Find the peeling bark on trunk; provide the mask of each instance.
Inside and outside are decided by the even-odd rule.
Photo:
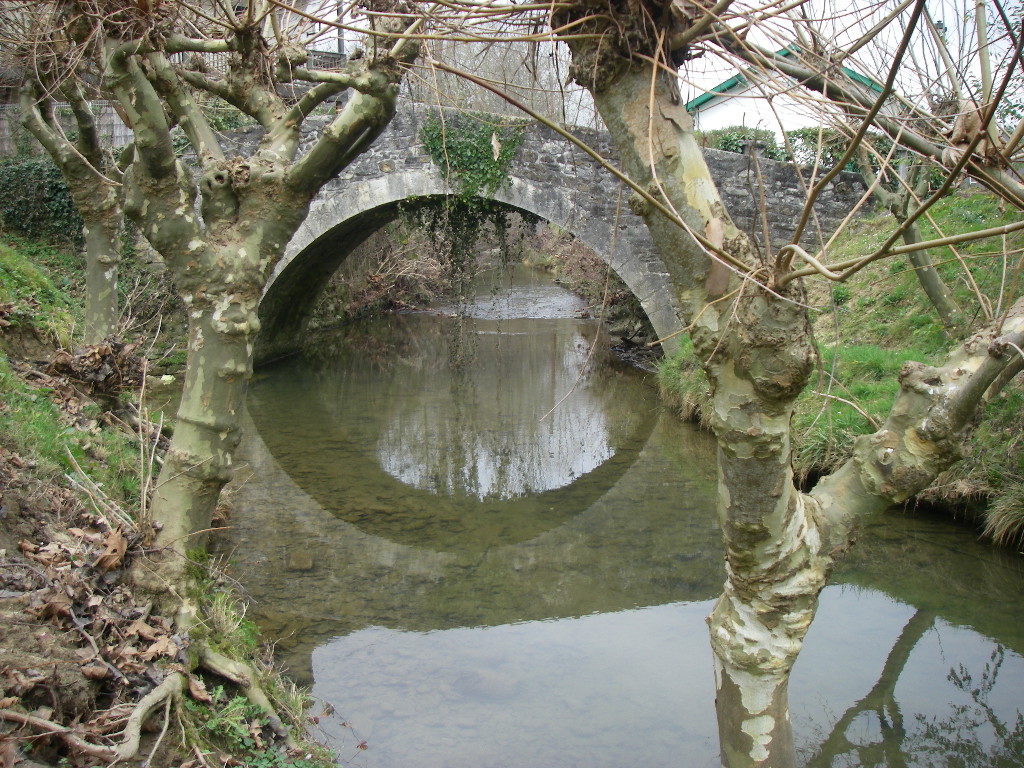
[[[240,414],[252,368],[252,353],[259,326],[257,311],[262,287],[283,248],[308,211],[310,197],[288,189],[284,182],[286,164],[258,152],[253,158],[211,162],[199,181],[204,220],[202,229],[193,211],[188,182],[180,176],[156,181],[137,168],[129,176],[129,214],[147,229],[150,241],[163,254],[189,315],[188,358],[174,436],[157,483],[151,506],[154,528],[153,553],[145,567],[153,569],[157,578],[145,578],[145,585],[159,592],[163,583],[178,581],[187,564],[187,552],[204,548],[219,493],[232,476],[232,455],[240,439]]]
[[[717,704],[724,759],[729,766],[793,766],[794,754],[786,700],[788,675],[809,626],[831,564],[821,553],[817,525],[793,483],[789,434],[793,404],[814,367],[816,355],[798,283],[786,287],[792,296],[778,296],[752,281],[738,282],[726,265],[709,257],[706,244],[717,247],[736,264],[758,267],[751,245],[727,216],[673,83],[649,67],[636,64],[621,69],[594,91],[596,104],[617,145],[628,173],[678,213],[691,229],[689,233],[650,205],[637,204],[666,263],[680,301],[693,324],[691,334],[713,389],[713,428],[719,443],[719,513],[724,533],[728,575],[724,593],[709,620],[716,659]],[[691,232],[705,236],[703,244]]]
[[[185,380],[174,436],[159,477],[151,506],[150,555],[135,571],[136,582],[154,591],[157,601],[180,599],[173,593],[185,580],[188,552],[203,547],[221,489],[232,477],[232,455],[240,437],[240,414],[251,373],[254,342],[259,329],[257,307],[266,281],[322,185],[335,176],[370,144],[392,118],[403,68],[416,56],[418,48],[407,40],[392,42],[390,51],[352,63],[352,71],[323,73],[323,79],[292,105],[286,104],[266,70],[267,43],[254,28],[235,28],[233,38],[216,44],[177,38],[168,43],[180,50],[233,50],[226,75],[215,82],[202,72],[175,67],[163,51],[145,50],[145,45],[108,44],[106,83],[118,99],[135,132],[135,161],[125,176],[126,210],[164,260],[188,311],[190,330]],[[250,157],[225,155],[189,87],[204,89],[251,115],[265,130],[258,148]],[[298,156],[301,120],[326,98],[350,86],[358,90],[302,156]],[[174,121],[181,126],[199,159],[200,169],[195,176],[175,158],[169,132]],[[411,21],[402,16],[377,22],[400,34]]]
[[[788,706],[788,672],[752,675],[738,669],[726,670],[716,656],[715,667],[716,695],[716,708],[722,765],[730,767],[748,765],[770,766],[774,768],[795,768],[796,756]]]
[[[84,311],[86,344],[95,344],[116,334],[119,320],[118,274],[120,261],[120,226],[106,220],[85,223],[86,294]],[[120,218],[119,207],[116,216]]]
[[[255,302],[249,299],[247,308],[240,303],[232,308],[233,319],[227,320],[211,306],[191,304],[187,365],[182,397],[176,418],[174,438],[165,458],[152,501],[153,521],[159,529],[153,562],[161,573],[175,573],[184,565],[179,559],[187,552],[204,546],[221,489],[232,477],[232,455],[240,439],[239,418],[251,369],[250,364],[256,317]]]
[[[574,30],[566,39],[573,55],[573,74],[590,92],[619,152],[624,170],[650,197],[635,195],[630,205],[643,216],[670,275],[713,392],[712,426],[719,446],[718,508],[727,560],[727,583],[708,621],[715,658],[716,696],[723,764],[729,768],[794,768],[796,761],[787,703],[788,679],[835,561],[850,544],[857,517],[902,501],[921,489],[960,456],[960,444],[975,408],[1007,362],[1024,331],[1024,305],[1008,315],[999,340],[994,331],[963,346],[940,370],[909,363],[901,377],[902,390],[882,431],[859,439],[852,459],[808,494],[798,492],[793,481],[790,430],[794,401],[807,383],[817,359],[799,280],[777,281],[776,269],[791,269],[779,261],[758,258],[746,237],[733,226],[715,188],[672,78],[652,64],[665,50],[636,50],[653,35],[626,9],[613,23],[588,15],[582,3],[576,14],[563,10],[553,21]]]

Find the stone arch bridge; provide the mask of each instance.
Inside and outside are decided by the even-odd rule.
[[[416,104],[403,106],[387,129],[365,153],[319,193],[305,222],[292,238],[265,291],[260,310],[262,328],[256,346],[256,362],[264,362],[298,350],[318,295],[345,258],[372,233],[397,216],[403,200],[442,199],[452,191],[418,139],[422,121],[434,108]],[[553,223],[590,247],[613,269],[637,297],[659,337],[669,336],[681,327],[676,299],[666,268],[656,252],[645,224],[625,205],[628,189],[619,193],[620,182],[584,152],[546,126],[530,124],[512,165],[510,182],[491,196],[495,200]],[[745,155],[707,150],[709,165],[735,223],[763,240],[757,207],[763,188],[773,244],[789,237],[803,200],[803,192],[792,165],[762,160],[756,165]],[[864,190],[857,177],[844,173],[824,192],[817,206],[819,220],[832,228],[847,214]],[[576,135],[604,156],[615,158],[606,133],[580,129]]]

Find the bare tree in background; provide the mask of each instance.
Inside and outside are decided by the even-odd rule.
[[[906,223],[901,234],[902,242],[911,247],[925,240],[919,222],[918,206],[929,196],[931,163],[916,157],[902,158],[895,162],[887,158],[882,165],[884,170],[880,173],[875,172],[868,141],[863,140],[857,154],[859,171],[867,186],[881,205],[894,216],[899,225]],[[915,249],[906,253],[906,257],[911,265],[919,283],[947,332],[955,336],[962,336],[965,318],[949,287],[938,273],[927,250]]]
[[[121,185],[122,169],[108,147],[103,146],[85,83],[67,80],[47,88],[49,78],[38,70],[39,77],[27,80],[22,90],[21,99],[24,125],[44,148],[61,172],[84,224],[86,280],[83,341],[87,344],[96,344],[116,333],[119,319],[118,280],[123,224]],[[68,137],[55,118],[53,91],[71,106],[77,130],[75,138]]]

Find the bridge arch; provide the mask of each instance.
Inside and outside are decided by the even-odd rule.
[[[299,347],[317,298],[346,257],[371,234],[398,216],[402,203],[414,199],[441,199],[453,193],[433,164],[417,168],[383,173],[350,181],[324,192],[314,201],[308,217],[290,241],[265,290],[260,309],[262,329],[257,341],[256,358],[259,363],[294,351]],[[489,198],[553,223],[587,245],[613,269],[636,296],[660,338],[671,335],[681,327],[676,302],[666,274],[645,226],[617,225],[621,218],[608,210],[609,200],[596,200],[590,195],[513,175],[508,184]],[[617,196],[602,189],[614,207]]]

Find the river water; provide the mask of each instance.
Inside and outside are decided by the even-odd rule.
[[[384,317],[358,329],[316,337],[313,354],[262,370],[251,387],[232,526],[218,544],[233,555],[236,575],[255,601],[250,614],[271,638],[295,678],[312,686],[321,728],[344,764],[372,768],[540,768],[719,765],[711,659],[705,621],[725,577],[714,505],[715,455],[711,439],[661,409],[651,376],[592,350],[601,325],[581,318],[581,301],[547,280],[519,271],[488,284],[467,305]],[[860,540],[827,589],[790,683],[791,714],[803,764],[817,766],[1024,766],[1024,557],[975,543],[969,529],[900,511],[865,519]]]

